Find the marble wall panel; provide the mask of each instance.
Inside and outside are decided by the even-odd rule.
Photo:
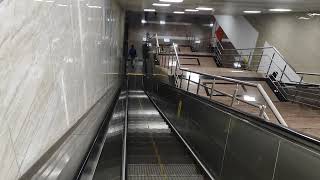
[[[121,78],[119,74],[121,65],[124,22],[124,11],[118,6],[116,1],[108,0],[3,0],[0,4],[0,111],[0,156],[3,161],[0,162],[0,177],[8,177],[5,179],[16,179],[20,177],[72,127],[76,124],[83,115],[104,95],[108,92],[112,92],[105,102],[110,102],[120,84]],[[90,122],[90,127],[97,127],[101,123],[101,119]],[[72,145],[78,146],[78,142],[88,142],[86,141],[71,141]]]

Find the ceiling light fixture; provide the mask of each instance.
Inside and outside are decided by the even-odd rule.
[[[166,24],[166,22],[164,21],[160,21],[161,26],[162,25]]]
[[[246,10],[248,11],[243,11],[244,13],[249,14],[258,14],[262,12],[258,10]]]
[[[297,19],[302,20],[309,20],[311,18],[305,17],[300,17]]]
[[[198,12],[200,10],[194,9],[185,9],[186,12]]]
[[[269,9],[269,11],[274,12],[289,12],[293,10],[289,9]]]
[[[155,12],[157,10],[153,9],[144,9],[145,12]]]
[[[63,4],[57,4],[57,6],[63,7],[67,7],[69,5]]]
[[[88,9],[89,8],[101,9],[103,7],[99,6],[87,5]]]
[[[211,27],[213,27],[215,25],[212,23],[208,25]]]
[[[320,14],[318,13],[308,13],[307,15],[311,17],[316,16],[320,16]]]
[[[144,19],[142,19],[141,22],[142,24],[146,24],[148,22]]]
[[[212,11],[213,9],[214,8],[204,7],[200,7],[196,8],[197,10],[208,11]]]
[[[168,7],[172,5],[170,4],[168,4],[156,3],[151,4],[154,6],[164,7]]]
[[[186,12],[180,11],[175,11],[172,13],[177,14],[184,14]]]
[[[161,2],[165,2],[176,3],[180,3],[184,1],[185,0],[158,0]]]

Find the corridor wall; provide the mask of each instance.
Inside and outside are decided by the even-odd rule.
[[[6,0],[2,0],[0,4],[0,122],[0,177],[7,180],[23,178],[37,167],[44,161],[50,159],[54,153],[58,153],[58,164],[50,164],[50,168],[43,179],[52,178],[59,178],[64,168],[68,166],[70,174],[63,174],[65,179],[71,178],[71,173],[77,169],[81,160],[105,115],[105,111],[109,106],[120,85],[122,69],[122,50],[125,13],[115,0]]]

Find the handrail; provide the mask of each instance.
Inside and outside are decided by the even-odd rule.
[[[285,62],[285,66],[287,66],[291,68],[294,72],[295,74],[300,75],[301,75],[320,76],[320,73],[301,72],[297,72],[295,68],[290,64],[288,62],[285,57],[281,54],[277,48],[273,46],[265,47],[246,48],[238,49],[225,49],[222,44],[219,40],[216,40],[216,41],[220,46],[223,51],[245,51],[252,50],[250,51],[258,50],[273,49],[278,56]],[[219,54],[225,56],[225,55],[228,56],[249,56],[254,57],[252,56],[266,57],[270,60],[273,61],[273,57],[272,59],[269,55],[261,54],[226,54],[222,54],[220,50],[219,49]],[[282,70],[276,63],[272,62],[271,64],[270,62],[270,67],[272,64],[276,65],[279,70]],[[287,79],[291,82],[297,82],[292,80],[286,74]],[[314,84],[317,85],[319,84]]]
[[[208,41],[213,42],[217,42],[220,46],[223,51],[251,51],[258,50],[273,49],[278,56],[284,61],[286,65],[290,67],[296,74],[301,75],[307,75],[316,76],[320,76],[320,73],[301,72],[297,72],[295,68],[290,64],[288,62],[286,59],[280,52],[277,48],[273,46],[263,47],[246,48],[242,48],[228,49],[224,48],[221,42],[221,41],[214,37]],[[259,54],[224,54],[222,55],[235,56],[265,56],[272,60],[272,59],[269,55]],[[289,76],[288,79],[292,82],[294,82],[289,79]],[[220,51],[221,55],[223,54]],[[201,41],[203,41],[202,39]]]
[[[177,49],[178,45],[174,43],[173,46],[176,58],[177,63],[176,64],[176,68],[177,68],[182,71],[186,71],[188,72],[206,76],[210,77],[210,78],[222,80],[235,83],[235,84],[248,85],[246,86],[256,87],[268,105],[280,124],[284,126],[288,126],[278,110],[277,109],[268,95],[264,89],[261,84],[257,83],[252,83],[234,79],[221,76],[214,75],[205,73],[202,73],[198,72],[183,68],[181,68]]]
[[[216,37],[199,41],[203,42],[211,42],[216,48],[217,61],[224,65],[231,66],[235,66],[235,68],[243,68],[258,71],[262,70],[262,72],[266,74],[266,77],[270,78],[271,75],[279,88],[283,90],[284,87],[282,85],[286,83],[290,83],[295,84],[297,88],[308,86],[320,86],[319,82],[306,82],[304,78],[307,76],[313,76],[317,79],[320,75],[320,73],[301,72],[297,72],[294,67],[292,67],[278,49],[272,46],[266,47],[243,48],[237,49],[228,49],[223,46],[221,41],[220,41]],[[268,62],[265,66],[257,65],[253,65],[250,63],[253,57],[263,58],[267,58]],[[302,103],[295,101],[296,97],[304,98],[297,93],[293,94],[284,91],[285,98],[293,102]],[[268,54],[261,53],[260,50],[272,50],[272,57]],[[231,57],[231,61],[222,62],[222,57]],[[243,57],[249,60],[249,65],[243,61]],[[278,72],[279,78],[273,76],[273,72]],[[282,61],[281,66],[277,62],[278,60]],[[294,100],[287,98],[294,96]],[[233,64],[238,62],[239,66],[235,64]],[[256,53],[257,49],[260,52]],[[216,46],[213,44],[216,43]]]
[[[276,53],[286,64],[287,65],[294,71],[297,72],[294,67],[291,66],[293,65],[290,65],[283,55],[280,53],[278,49],[277,50],[274,46],[264,47],[260,47],[248,48],[236,49],[238,48],[232,49],[225,49],[222,44],[217,38],[216,41],[216,42],[221,46],[222,50],[227,51],[246,51],[250,50],[252,51],[256,50],[273,49]],[[269,57],[269,59],[273,59],[268,55],[265,55]],[[257,56],[262,55],[264,54],[256,54]]]
[[[306,75],[316,76],[320,76],[320,73],[315,73],[301,72],[296,72],[297,74]]]
[[[121,178],[122,180],[126,180],[127,170],[127,141],[128,123],[128,107],[129,87],[128,80],[127,78],[126,87],[127,87],[126,92],[126,96],[125,113],[124,129],[123,136],[123,141],[122,158],[122,173]]]
[[[232,56],[235,58],[247,57],[250,59],[257,56],[261,58],[266,57],[270,63],[268,61],[268,66],[263,66],[268,68],[267,69],[263,68],[260,63],[257,69],[255,68],[258,66],[253,66],[249,64],[249,67],[256,69],[258,71],[261,66],[266,72],[266,77],[271,78],[268,76],[273,76],[274,81],[276,81],[276,86],[281,89],[284,94],[286,99],[293,102],[308,105],[314,107],[314,104],[310,104],[310,102],[305,102],[297,101],[297,98],[307,99],[297,93],[292,94],[285,91],[282,85],[286,83],[285,81],[295,84],[296,87],[299,88],[306,86],[320,86],[318,82],[305,82],[305,76],[312,76],[316,78],[320,77],[320,73],[301,72],[297,72],[294,67],[291,66],[280,52],[274,47],[258,47],[254,48],[236,49],[225,49],[219,40],[216,40],[217,44],[216,53],[221,64],[227,64],[225,63],[221,62],[222,58],[221,56],[226,56],[224,57]],[[268,49],[273,49],[273,54],[272,58],[267,54],[256,54],[254,50],[265,50]],[[279,59],[284,62],[281,68],[275,60],[276,55],[281,58]],[[274,77],[271,70],[276,67],[275,71],[279,73],[280,79]],[[236,51],[240,54],[228,53],[223,54],[222,51]],[[241,54],[241,52],[246,50],[251,52],[248,54]],[[241,60],[237,62],[243,65],[243,63]],[[289,76],[288,68],[292,72]],[[313,102],[319,102],[316,100],[310,100]],[[295,79],[293,80],[291,74]],[[290,97],[294,97],[291,100]],[[315,106],[318,107],[319,105]],[[236,62],[236,60],[233,61]]]

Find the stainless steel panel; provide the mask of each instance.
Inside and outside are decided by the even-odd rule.
[[[284,139],[281,143],[278,156],[275,175],[274,180],[320,180],[320,170],[319,172],[320,164],[320,156],[319,152],[314,152],[316,151],[301,146],[285,140]]]
[[[271,180],[273,176],[274,168],[275,163],[277,154],[278,146],[279,142],[277,137],[270,133],[235,117],[232,117],[232,120],[229,132],[227,146],[222,173],[222,180],[235,180],[233,179],[241,180]]]

